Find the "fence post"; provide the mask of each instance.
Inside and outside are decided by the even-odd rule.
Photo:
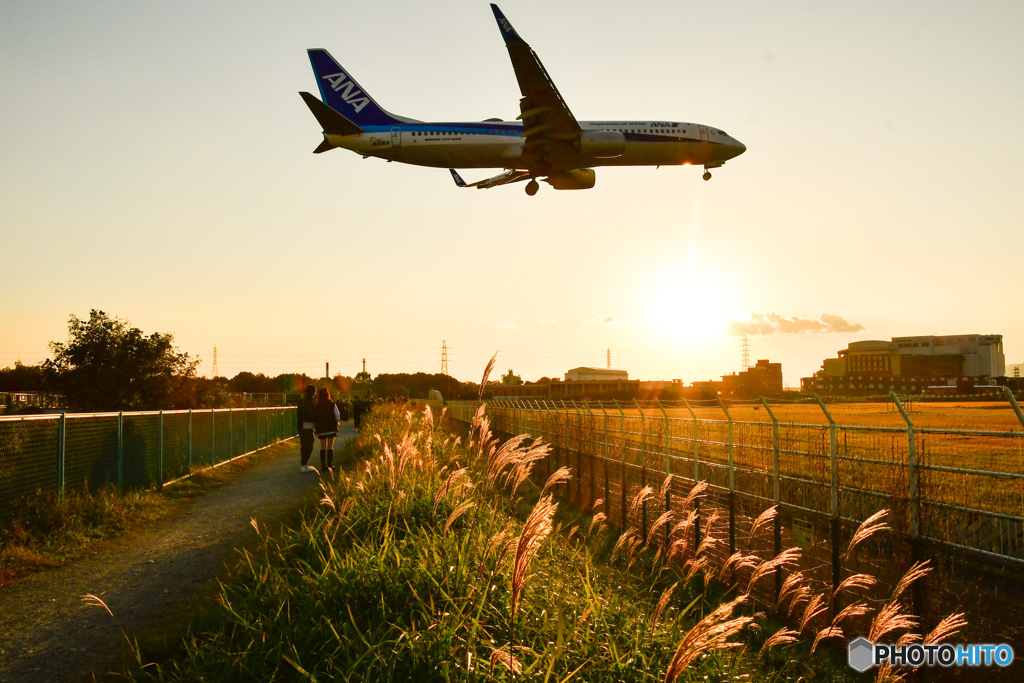
[[[609,438],[608,425],[609,416],[602,402],[598,402],[604,416],[603,425],[604,436],[603,441],[603,451],[604,489],[604,502],[607,518],[610,507],[610,488],[609,484],[608,451]]]
[[[911,526],[911,538],[915,542],[919,537],[920,503],[918,493],[918,474],[917,470],[914,425],[906,410],[894,391],[890,391],[891,398],[907,424],[908,442],[908,496],[910,500]]]
[[[243,448],[242,453],[248,453],[247,442],[247,409],[245,406],[244,397],[243,393]]]
[[[729,537],[730,555],[735,552],[735,496],[734,473],[734,443],[733,420],[727,408],[720,397],[717,400],[719,406],[726,416],[728,423],[728,494],[729,516]]]
[[[838,474],[836,424],[825,404],[818,394],[814,394],[815,398],[829,422],[830,440],[830,481],[831,485],[830,506],[830,530],[833,580],[831,606],[833,615],[837,614],[837,604],[834,596],[840,582],[841,570],[840,547],[840,526],[838,496]]]
[[[157,464],[158,474],[158,487],[162,489],[164,480],[163,473],[164,435],[164,411],[161,409],[159,413],[158,434],[158,460]]]
[[[193,440],[193,413],[192,409],[189,409],[188,414],[188,472],[191,476],[192,464]]]
[[[210,462],[211,466],[216,465],[216,449],[215,426],[215,408],[211,406],[211,455]]]
[[[227,456],[229,460],[233,454],[233,408],[229,408],[229,443]]]
[[[773,525],[774,553],[776,557],[781,551],[781,495],[780,482],[779,423],[770,406],[764,397],[760,396],[760,401],[771,418],[773,425],[773,500],[776,507],[776,513]],[[783,580],[781,566],[775,570],[775,596],[777,601],[781,591]]]
[[[117,469],[118,485],[119,491],[123,491],[123,411],[119,411],[118,415],[117,432]]]
[[[1004,385],[1003,388],[1004,394],[1007,398],[1017,417],[1023,428],[1024,426],[1024,413],[1016,400],[1012,391],[1009,387]]]
[[[588,509],[592,511],[595,498],[594,464],[594,460],[596,456],[595,433],[595,416],[587,400],[583,402],[588,411],[589,425],[588,429],[590,438],[590,447],[588,452],[590,468],[589,485]]]
[[[666,478],[672,476],[669,452],[670,443],[669,430],[670,424],[667,412],[659,399],[655,399],[657,405],[664,417],[664,441],[663,445],[664,465],[664,470]],[[666,488],[665,497],[665,512],[671,512],[671,484]],[[672,525],[669,523],[665,525],[665,546],[668,547],[670,529]]]
[[[575,401],[571,400],[576,415],[575,438],[577,458],[577,466],[575,474],[576,486],[576,496],[575,501],[577,505],[580,503],[581,495],[581,447],[582,415]]]
[[[620,413],[621,419],[620,435],[621,441],[621,466],[620,470],[621,480],[621,518],[622,522],[621,529],[625,532],[627,525],[627,510],[626,503],[627,495],[626,472],[626,443],[625,428],[626,420],[624,412],[616,399],[613,399],[613,403]]]
[[[691,415],[693,422],[694,433],[693,438],[693,482],[695,487],[699,479],[699,425],[697,417],[694,411],[685,397],[682,400],[686,408]],[[695,548],[699,546],[701,541],[700,534],[700,505],[699,498],[694,498],[694,510],[696,514],[694,522],[695,538]]]
[[[911,561],[916,562],[918,555],[918,547],[920,516],[920,498],[918,488],[918,472],[916,460],[916,450],[915,427],[905,408],[892,389],[890,395],[901,414],[907,424],[908,440],[908,496],[910,500],[911,526]],[[915,613],[920,614],[923,610],[923,605],[921,591],[921,581],[914,583],[911,593],[912,607]],[[1020,410],[1010,392],[1011,403],[1017,410],[1018,417],[1021,417]],[[1024,426],[1024,419],[1020,420]]]
[[[645,416],[638,401],[634,398],[633,402],[640,414],[641,422],[641,490],[647,486],[646,476],[647,472],[646,463],[646,425]],[[642,503],[642,537],[646,542],[647,536],[647,504],[645,499]]]
[[[57,464],[58,488],[59,498],[63,501],[65,486],[65,456],[66,452],[65,448],[66,438],[66,412],[62,410],[60,416],[58,423],[58,435],[57,448],[58,454]]]

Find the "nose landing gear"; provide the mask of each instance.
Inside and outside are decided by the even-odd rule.
[[[539,188],[539,183],[535,179],[531,179],[525,187],[525,191],[528,196],[534,196],[538,192]]]
[[[702,177],[704,181],[708,181],[711,179],[712,175],[709,171],[705,171],[705,172]]]

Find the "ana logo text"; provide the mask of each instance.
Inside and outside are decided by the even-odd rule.
[[[345,102],[353,107],[358,114],[370,101],[355,85],[343,71],[335,74],[323,75],[322,79],[327,80],[334,91],[339,93],[341,97]]]

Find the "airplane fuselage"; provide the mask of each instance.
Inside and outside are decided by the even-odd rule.
[[[443,168],[488,168],[529,169],[536,166],[536,157],[524,143],[522,121],[486,121],[482,122],[404,122],[383,126],[363,126],[363,133],[356,135],[325,135],[329,144],[367,156],[416,165]],[[592,156],[567,149],[554,156],[546,154],[546,163],[551,170],[601,166],[636,166],[689,165],[715,167],[745,151],[745,146],[719,129],[694,123],[658,121],[579,121],[582,132],[605,131],[623,133],[624,145],[620,154],[613,156]]]

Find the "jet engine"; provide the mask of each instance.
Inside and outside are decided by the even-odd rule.
[[[575,169],[556,172],[547,177],[546,180],[555,190],[570,190],[589,189],[595,187],[596,177],[596,172],[592,169],[587,168],[583,169]]]
[[[581,134],[578,140],[577,151],[583,155],[599,158],[609,158],[621,156],[625,147],[625,137],[623,133],[616,131],[589,131]]]

